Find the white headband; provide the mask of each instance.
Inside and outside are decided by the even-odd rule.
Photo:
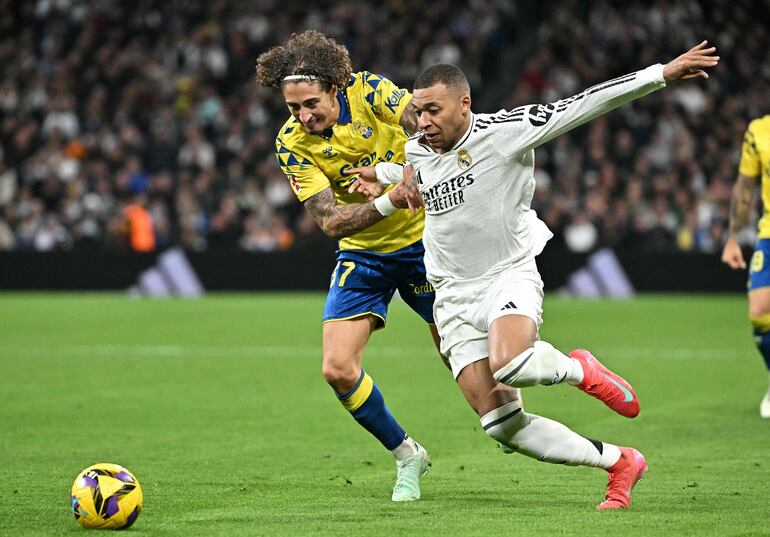
[[[312,75],[289,75],[281,79],[285,82],[291,82],[304,81],[308,82],[311,81],[320,80],[320,78],[316,76]]]

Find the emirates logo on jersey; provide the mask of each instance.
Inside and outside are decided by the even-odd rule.
[[[442,181],[429,188],[420,190],[426,212],[430,214],[438,214],[449,210],[458,205],[465,203],[465,190],[469,187],[474,184],[475,180],[472,173],[468,173]]]
[[[458,167],[462,170],[466,170],[471,167],[472,163],[472,158],[468,151],[462,148],[458,153],[457,159],[457,163]]]

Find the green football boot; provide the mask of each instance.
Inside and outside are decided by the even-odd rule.
[[[426,474],[431,466],[431,462],[427,452],[424,448],[415,442],[418,452],[414,455],[397,462],[397,477],[392,496],[392,501],[397,502],[412,501],[419,500],[421,496],[420,489],[420,476]]]

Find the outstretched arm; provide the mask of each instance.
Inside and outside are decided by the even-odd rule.
[[[733,189],[730,208],[729,234],[722,253],[722,262],[734,269],[746,269],[746,264],[740,246],[737,240],[737,235],[748,223],[753,201],[753,195],[756,182],[754,178],[740,173]]]
[[[340,239],[352,235],[369,227],[386,217],[378,211],[373,202],[358,204],[339,205],[331,188],[329,187],[307,199],[303,204],[327,236],[334,239]]]
[[[715,47],[707,48],[705,41],[665,65],[658,64],[593,86],[572,97],[547,104],[524,105],[508,112],[501,112],[477,121],[474,130],[485,130],[496,131],[500,139],[499,146],[509,157],[524,153],[548,141],[622,105],[664,87],[667,82],[709,77],[703,69],[715,66],[720,58],[714,55]]]

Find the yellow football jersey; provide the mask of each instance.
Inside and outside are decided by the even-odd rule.
[[[340,204],[361,203],[367,201],[359,194],[349,194],[347,189],[354,178],[344,172],[354,167],[369,166],[381,161],[405,162],[404,146],[407,136],[399,121],[412,96],[407,90],[399,88],[386,78],[364,71],[352,75],[348,86],[336,96],[341,107],[338,122],[320,136],[306,133],[299,121],[292,117],[283,125],[276,140],[276,157],[281,168],[287,176],[298,199],[301,203],[330,186]],[[422,210],[415,217],[407,210],[400,210],[367,228],[338,242],[340,249],[373,251],[379,253],[389,253],[413,244],[421,238],[424,225]]]
[[[770,238],[770,114],[750,122],[745,134],[742,146],[742,153],[739,168],[739,173],[751,177],[761,177],[761,195],[763,207],[763,214],[758,223],[758,238]]]

